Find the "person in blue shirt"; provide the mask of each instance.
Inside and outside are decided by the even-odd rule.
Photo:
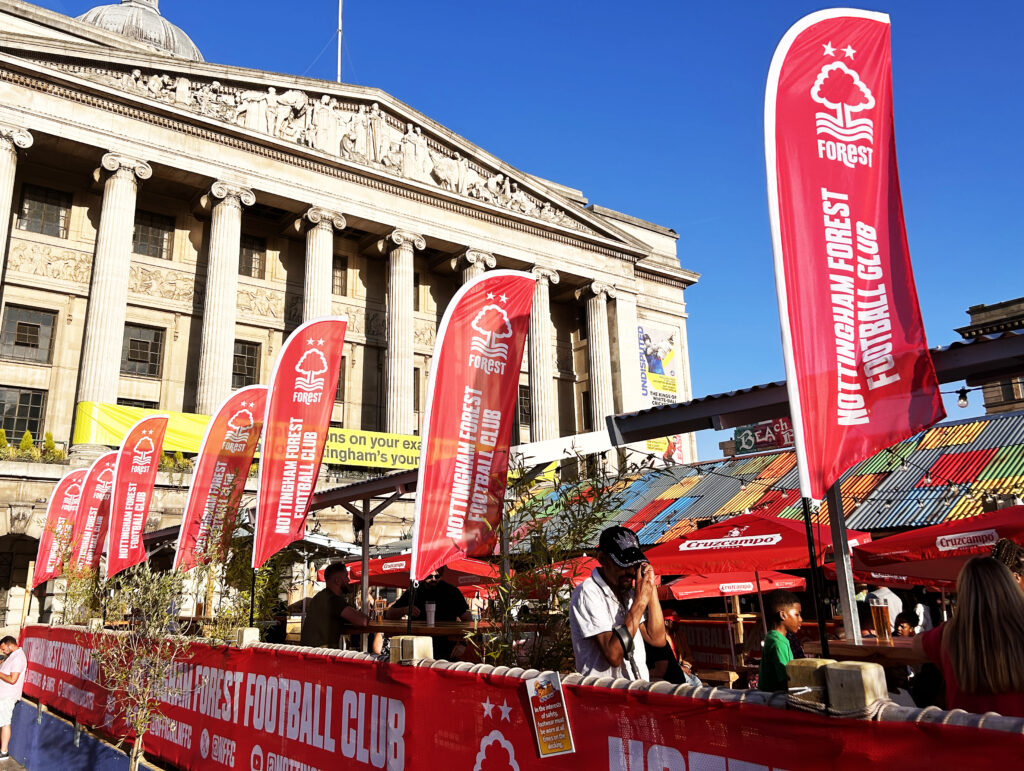
[[[802,610],[801,603],[795,595],[787,591],[777,590],[766,598],[766,611],[770,629],[765,639],[759,671],[758,689],[764,691],[780,691],[788,689],[788,677],[785,665],[794,658],[792,649],[787,637],[787,633],[796,635],[802,624]]]

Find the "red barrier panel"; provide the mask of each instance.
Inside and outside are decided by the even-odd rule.
[[[147,754],[187,769],[261,771],[309,771],[338,768],[437,769],[488,771],[527,769],[637,771],[708,771],[841,768],[867,771],[872,768],[931,769],[940,750],[943,768],[1014,766],[1024,750],[1024,738],[1010,733],[941,725],[872,722],[833,718],[750,704],[729,703],[636,691],[564,685],[566,703],[578,749],[575,754],[538,759],[525,687],[520,678],[413,667],[264,648],[234,649],[195,645],[190,659],[179,664],[166,709],[167,719],[155,724],[146,741]],[[90,658],[81,633],[66,629],[35,626],[25,629],[24,643],[30,666],[24,693],[88,724],[100,723],[105,713],[105,695],[91,680]]]

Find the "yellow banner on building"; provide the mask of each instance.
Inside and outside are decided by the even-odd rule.
[[[211,416],[91,402],[78,402],[76,409],[75,426],[72,439],[72,444],[96,444],[119,447],[129,428],[142,417],[154,414],[166,414],[170,416],[163,447],[165,452],[197,453]],[[323,457],[325,464],[387,469],[412,469],[418,466],[420,451],[420,438],[416,436],[338,428],[330,428]]]

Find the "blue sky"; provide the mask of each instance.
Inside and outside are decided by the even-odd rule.
[[[781,35],[804,14],[829,6],[799,2],[624,2],[399,0],[345,0],[343,80],[384,90],[520,169],[583,190],[590,201],[674,228],[679,234],[678,251],[682,264],[704,276],[687,294],[694,391],[699,396],[783,378],[766,201],[763,144],[763,89],[770,60]],[[897,148],[909,239],[929,344],[938,346],[958,339],[953,329],[967,323],[966,307],[1024,296],[1022,117],[1020,43],[1024,6],[1015,3],[902,0],[863,7],[891,13]],[[336,1],[310,0],[289,4],[259,0],[162,0],[161,13],[188,32],[209,61],[329,79],[335,78]],[[37,4],[75,16],[92,5],[76,0],[40,0]],[[722,435],[698,434],[701,458],[717,457]],[[946,398],[951,419],[979,414],[980,394],[972,394],[972,406],[965,411]]]

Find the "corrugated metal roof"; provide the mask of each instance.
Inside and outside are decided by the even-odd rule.
[[[979,481],[996,478],[1012,478],[1019,479],[1024,478],[1024,444],[1000,447],[992,459],[978,476]]]
[[[920,449],[924,449],[969,444],[979,435],[984,427],[984,422],[973,422],[964,424],[940,425],[929,429],[920,443]]]
[[[795,468],[796,462],[795,452],[790,451],[779,455],[759,473],[759,478],[772,478],[777,479],[783,476]]]

